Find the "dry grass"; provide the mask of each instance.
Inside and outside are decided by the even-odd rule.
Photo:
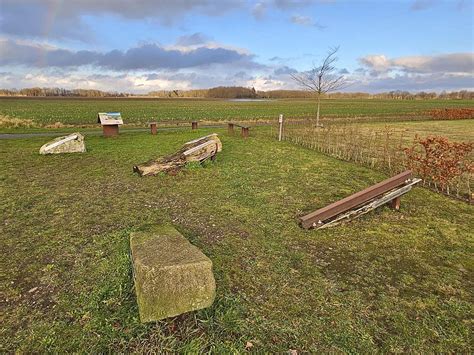
[[[31,119],[23,119],[11,117],[3,115],[0,115],[0,128],[28,128],[37,127],[37,124]]]
[[[412,167],[404,149],[410,147],[414,144],[414,132],[404,129],[396,128],[391,125],[368,126],[351,124],[330,124],[324,127],[315,127],[313,121],[285,122],[283,139],[343,160],[351,161],[392,175]],[[451,180],[447,188],[440,192],[447,193],[458,198],[470,200],[473,188],[472,184],[473,178],[471,172],[467,171]],[[474,158],[472,152],[462,162],[467,166],[472,166]],[[438,189],[431,178],[424,179],[424,185]],[[278,134],[278,130],[274,127],[273,134]],[[466,124],[466,129],[470,126]]]

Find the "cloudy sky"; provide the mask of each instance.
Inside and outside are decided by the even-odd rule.
[[[0,87],[17,88],[37,86],[110,90],[143,93],[153,90],[184,89],[239,85],[264,90],[297,88],[289,74],[308,70],[321,61],[329,47],[340,46],[338,68],[351,84],[346,90],[374,92],[395,90],[430,91],[474,89],[474,13],[473,0],[256,0],[0,0]]]

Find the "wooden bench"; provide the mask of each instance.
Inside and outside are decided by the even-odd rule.
[[[352,219],[370,211],[386,203],[390,203],[392,208],[398,210],[400,207],[400,196],[409,191],[411,187],[420,181],[420,179],[411,179],[412,172],[408,170],[347,197],[299,218],[302,227],[306,229],[313,228],[322,228],[328,226],[337,224],[344,220]]]
[[[229,134],[233,134],[234,132],[234,126],[240,127],[241,129],[241,135],[244,139],[245,138],[249,137],[249,132],[250,126],[248,126],[233,122],[228,122],[228,132]]]

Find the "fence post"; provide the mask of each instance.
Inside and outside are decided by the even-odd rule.
[[[150,122],[150,127],[151,133],[152,135],[156,135],[157,133],[157,124],[156,122],[152,122],[151,124]]]
[[[283,122],[283,114],[280,114],[279,117],[279,136],[278,140],[281,141],[282,139]]]

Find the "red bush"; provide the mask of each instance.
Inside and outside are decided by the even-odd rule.
[[[446,108],[444,109],[437,109],[431,110],[427,112],[429,116],[434,119],[445,120],[450,120],[465,119],[474,118],[474,108]]]
[[[425,180],[431,181],[435,183],[444,191],[453,179],[465,173],[473,173],[474,169],[474,165],[469,158],[469,154],[474,150],[474,143],[464,143],[450,142],[447,138],[439,136],[429,136],[424,139],[420,139],[417,135],[411,148],[405,148],[406,155],[409,160],[409,164],[416,174]]]

